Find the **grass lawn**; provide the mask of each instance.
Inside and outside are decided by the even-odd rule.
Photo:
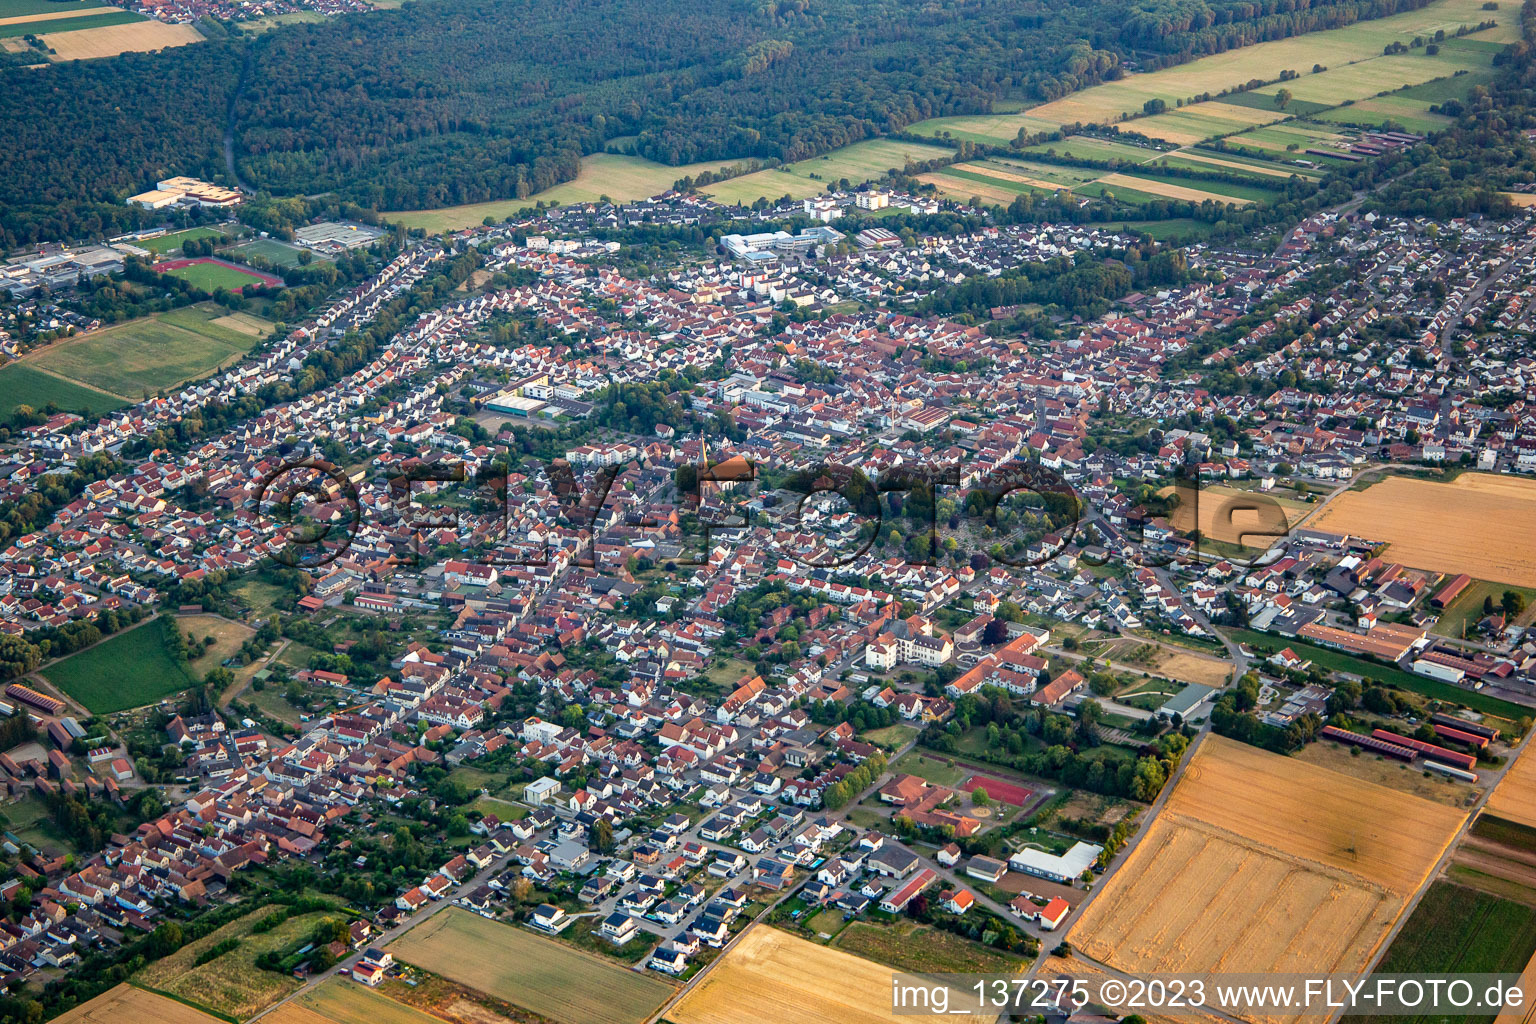
[[[861,738],[865,741],[894,749],[898,749],[912,739],[917,736],[920,730],[914,726],[899,724],[895,724],[890,726],[871,730],[863,734]]]
[[[152,620],[106,639],[92,648],[79,652],[40,670],[42,676],[95,714],[103,714],[146,705],[186,689],[196,682],[187,668],[174,662],[166,649],[159,620]]]
[[[1496,607],[1500,604],[1504,592],[1513,590],[1525,598],[1526,609],[1536,608],[1536,590],[1505,584],[1474,580],[1442,613],[1432,632],[1444,636],[1461,638],[1472,631],[1483,616],[1484,599],[1491,597]],[[1526,613],[1522,613],[1521,619],[1526,618]]]
[[[1478,973],[1520,973],[1536,951],[1536,909],[1445,881],[1434,881],[1379,965],[1379,973],[1419,974],[1428,972],[1451,974]],[[1425,1014],[1368,1018],[1380,1024],[1405,1024],[1433,1019]],[[1463,1021],[1492,1020],[1493,1014],[1480,1017],[1461,1017]]]
[[[1018,969],[1023,958],[988,947],[955,934],[905,921],[887,925],[856,921],[843,930],[832,943],[833,947],[880,963],[900,971],[921,972],[1012,973]]]
[[[28,405],[40,410],[51,404],[64,411],[86,413],[91,418],[128,404],[122,397],[66,380],[30,366],[30,361],[22,363],[12,363],[0,368],[0,412],[8,415],[21,405]]]
[[[226,311],[200,306],[189,307],[55,342],[27,359],[27,363],[78,383],[131,400],[140,400],[185,381],[202,377],[245,354],[257,340],[255,334],[238,332],[219,323]]]
[[[520,820],[528,815],[530,809],[526,806],[493,796],[481,796],[469,805],[469,809],[478,811],[484,814],[492,814],[504,821]]]
[[[534,934],[524,928],[485,919],[454,907],[428,920],[388,946],[396,958],[565,1024],[641,1024],[674,992],[673,986],[652,975],[637,973],[567,945]]]
[[[951,787],[957,786],[971,773],[966,769],[913,751],[898,759],[893,766],[893,771],[897,774],[911,774],[924,779],[933,784]]]
[[[194,227],[133,243],[158,255],[175,251],[179,254],[181,246],[186,242],[209,238],[217,238],[227,234],[233,234],[235,229],[227,230],[209,227]]]
[[[238,582],[232,589],[235,595],[250,608],[250,614],[253,618],[266,619],[277,613],[274,602],[286,592],[282,588],[252,576]]]
[[[189,667],[194,677],[200,679],[211,669],[220,666],[223,661],[237,653],[246,640],[254,634],[254,630],[242,624],[229,621],[213,615],[187,615],[177,617],[178,628],[184,633],[191,632],[199,642],[206,636],[213,636],[215,641],[202,656],[189,662]]]

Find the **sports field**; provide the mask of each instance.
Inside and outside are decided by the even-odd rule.
[[[19,405],[28,405],[40,411],[50,403],[65,411],[78,413],[85,409],[93,417],[128,404],[121,396],[82,386],[34,368],[29,361],[8,364],[0,368],[0,416],[10,416]]]
[[[224,1024],[219,1020],[174,1000],[123,983],[105,993],[53,1019],[55,1024],[140,1024],[145,1021],[160,1024]]]
[[[108,57],[127,52],[144,52],[199,42],[205,38],[191,24],[170,24],[154,20],[139,20],[131,23],[110,25],[74,31],[49,33],[40,36],[43,42],[55,52],[50,57],[55,61]]]
[[[39,674],[95,714],[103,714],[149,704],[192,686],[195,681],[186,668],[173,661],[165,647],[161,626],[156,619],[111,636],[95,646],[79,652],[40,670]]]
[[[273,239],[254,239],[234,247],[231,251],[239,253],[244,257],[259,256],[285,268],[292,268],[301,265],[299,254],[302,250],[298,247]]]
[[[1454,573],[1466,572],[1479,579],[1536,587],[1536,513],[1536,481],[1498,474],[1464,473],[1448,484],[1394,475],[1361,491],[1347,490],[1332,500],[1309,527],[1388,543],[1386,557],[1415,568]]]
[[[565,1024],[637,1024],[651,1015],[673,992],[673,987],[652,974],[640,974],[551,939],[543,938],[519,927],[485,919],[453,907],[413,929],[387,947],[396,958]]]
[[[1436,57],[1426,57],[1422,49],[1400,56],[1383,56],[1384,46],[1395,41],[1409,42],[1414,36],[1430,36],[1442,28],[1448,35],[1464,24],[1475,24],[1494,16],[1500,26],[1476,35],[1474,39],[1509,43],[1519,38],[1517,11],[1484,12],[1481,0],[1439,0],[1422,8],[1335,29],[1240,48],[1151,73],[1130,75],[1120,80],[1084,90],[1027,111],[1030,117],[1058,123],[1108,123],[1128,113],[1140,113],[1148,99],[1162,99],[1172,110],[1177,102],[1256,80],[1275,81],[1285,69],[1301,72],[1300,77],[1285,84],[1298,98],[1313,99],[1308,90],[1309,69],[1319,63],[1333,73],[1324,98],[1330,104],[1411,83],[1404,61],[1416,61],[1427,70],[1421,81],[1447,73],[1442,67],[1457,60],[1448,46]],[[1348,65],[1349,75],[1338,71]]]
[[[1352,972],[1364,967],[1460,826],[1463,812],[1398,791],[1213,735],[1207,736],[1149,833],[1071,931],[1071,944],[1095,959],[1123,971]]]
[[[210,304],[184,308],[59,341],[28,357],[23,364],[135,402],[182,382],[202,377],[246,352],[271,324],[247,314],[228,315],[222,308]]]
[[[187,281],[195,287],[210,293],[222,288],[237,292],[242,291],[244,287],[254,285],[283,286],[281,278],[208,257],[191,259],[174,259],[154,264],[153,269]]]
[[[731,161],[717,161],[672,167],[635,156],[610,153],[599,153],[582,158],[577,178],[521,200],[510,199],[429,210],[391,212],[383,214],[389,223],[402,225],[411,229],[420,228],[429,233],[451,232],[482,224],[487,216],[498,222],[510,215],[534,206],[537,201],[564,204],[598,201],[604,195],[617,202],[632,201],[656,195],[668,190],[681,178],[694,176],[705,170],[713,171],[730,165]]]
[[[852,185],[881,177],[891,169],[902,170],[909,161],[922,162],[946,156],[953,152],[951,148],[896,140],[871,139],[838,148],[822,156],[747,175],[704,187],[701,192],[720,202],[748,205],[760,198],[776,200],[787,194],[796,199],[809,197],[825,191],[828,185],[846,177]]]
[[[735,947],[683,999],[667,1011],[666,1018],[676,1024],[740,1024],[747,1021],[773,1021],[777,1024],[872,1024],[893,1020],[891,1013],[892,969],[850,954],[822,946],[760,924],[742,936]],[[996,1018],[959,1015],[943,1017],[919,1015],[900,1019],[947,1019],[978,1023]]]
[[[438,1018],[398,1002],[370,988],[341,978],[333,977],[273,1011],[265,1020],[273,1024],[441,1024]]]
[[[131,244],[158,254],[167,253],[180,248],[185,242],[207,238],[219,238],[227,232],[211,227],[194,227],[142,240]],[[232,235],[236,232],[232,230],[228,233]]]

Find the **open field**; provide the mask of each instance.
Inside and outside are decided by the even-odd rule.
[[[1312,99],[1305,92],[1309,69],[1318,63],[1334,71],[1349,64],[1366,95],[1406,83],[1394,62],[1391,83],[1370,88],[1366,81],[1377,73],[1354,65],[1414,59],[1432,67],[1440,66],[1440,58],[1425,57],[1422,49],[1404,57],[1382,56],[1385,45],[1444,29],[1448,35],[1464,24],[1475,24],[1491,16],[1481,9],[1481,0],[1440,0],[1420,9],[1335,29],[1243,47],[1151,73],[1131,75],[1028,110],[1029,116],[1059,124],[1110,122],[1127,113],[1139,113],[1148,99],[1161,99],[1173,110],[1177,101],[1239,85],[1255,78],[1273,82],[1284,69],[1304,72],[1298,79],[1284,84],[1299,98]],[[1500,26],[1477,35],[1475,39],[1511,42],[1518,38],[1518,13],[1500,10],[1495,16]],[[1336,75],[1332,103],[1351,97],[1350,93],[1338,91]]]
[[[95,714],[103,714],[149,704],[192,686],[195,681],[186,668],[172,660],[164,645],[161,626],[155,619],[113,635],[95,646],[40,669],[39,674]]]
[[[26,358],[26,364],[87,386],[136,401],[179,383],[206,375],[248,351],[267,322],[244,314],[232,321],[221,308],[200,306],[185,308],[61,340]]]
[[[55,1024],[138,1024],[149,1021],[159,1024],[222,1024],[217,1019],[174,1000],[122,983],[103,994],[55,1018]]]
[[[1283,111],[1231,104],[1213,100],[1192,105],[1134,121],[1134,129],[1141,134],[1182,145],[1192,144],[1206,139],[1239,132],[1252,127],[1286,119],[1290,115]]]
[[[1435,881],[1416,908],[1378,966],[1380,973],[1422,974],[1428,972],[1452,974],[1489,973],[1515,973],[1523,970],[1536,950],[1536,909],[1444,881]],[[1429,1015],[1375,1016],[1370,1020],[1400,1024],[1438,1019]],[[1346,1017],[1346,1021],[1367,1019]]]
[[[244,642],[254,634],[254,630],[242,624],[229,621],[214,615],[184,615],[177,618],[178,627],[184,634],[189,632],[199,641],[210,635],[215,638],[215,643],[207,649],[201,657],[190,662],[189,666],[195,677],[200,678],[209,670],[218,666],[226,659],[237,653]]]
[[[933,118],[910,125],[905,130],[913,134],[993,145],[1009,143],[1016,138],[1021,127],[1031,133],[1048,132],[1057,129],[1057,124],[1015,112],[1000,113]]]
[[[1524,751],[1513,763],[1490,795],[1486,807],[1486,813],[1529,827],[1536,828],[1536,758],[1531,751]]]
[[[1364,966],[1459,827],[1463,815],[1451,808],[1212,735],[1208,736],[1147,836],[1069,934],[1074,946],[1093,958],[1125,971],[1352,972]]]
[[[333,977],[276,1010],[266,1019],[274,1024],[441,1024],[438,1018],[395,1001],[367,987],[341,978]]]
[[[153,20],[140,20],[132,23],[41,35],[42,42],[56,52],[50,59],[58,61],[107,57],[126,52],[146,52],[204,41],[204,37],[190,24],[170,24]]]
[[[1185,149],[1155,161],[1155,165],[1205,171],[1228,170],[1282,179],[1296,176],[1317,181],[1317,173],[1300,167],[1289,167],[1276,163],[1266,163],[1255,160],[1227,155],[1214,155]]]
[[[39,410],[51,403],[63,411],[74,412],[84,411],[93,417],[128,404],[122,397],[93,388],[88,388],[34,368],[29,362],[7,364],[0,368],[0,414],[8,416],[20,405],[29,405]]]
[[[674,989],[653,975],[640,974],[571,947],[538,936],[520,928],[494,921],[454,908],[433,917],[389,945],[389,951],[402,960],[566,1024],[639,1024],[658,1008]]]
[[[716,161],[673,167],[657,163],[635,156],[599,152],[582,158],[577,178],[525,199],[509,199],[428,210],[391,212],[383,214],[389,223],[399,223],[410,229],[420,228],[430,234],[455,231],[482,224],[487,216],[497,221],[535,205],[540,200],[550,203],[567,204],[596,201],[604,195],[617,202],[632,201],[665,192],[678,180],[706,170],[714,171],[730,165],[730,161]]]
[[[1335,867],[1396,892],[1408,893],[1416,889],[1461,823],[1463,813],[1384,786],[1372,784],[1287,758],[1218,735],[1209,736],[1165,806],[1168,811],[1195,819],[1290,856]]]
[[[1264,550],[1283,537],[1290,528],[1302,520],[1314,507],[1292,500],[1237,488],[1217,485],[1200,487],[1197,492],[1192,486],[1178,491],[1180,502],[1171,512],[1168,524],[1175,530],[1186,535],[1198,528],[1201,537],[1220,542]],[[1170,488],[1160,493],[1170,494]]]
[[[144,16],[118,7],[98,7],[88,9],[73,9],[29,16],[22,16],[0,20],[0,38],[14,38],[31,34],[95,29],[144,21]]]
[[[1025,964],[1020,957],[994,949],[950,932],[906,921],[890,925],[855,921],[838,933],[831,947],[898,970],[921,973],[1014,973]],[[832,914],[840,920],[842,915],[834,910]]]
[[[1041,143],[1021,151],[1026,155],[1033,153],[1055,153],[1065,157],[1102,161],[1119,160],[1135,163],[1149,162],[1167,151],[1136,144],[1078,135],[1069,137],[1061,141]]]
[[[1485,598],[1491,598],[1496,606],[1500,604],[1504,592],[1512,590],[1522,595],[1526,602],[1525,609],[1514,622],[1521,625],[1528,624],[1536,614],[1536,590],[1508,584],[1479,580],[1475,580],[1440,613],[1437,623],[1432,627],[1433,633],[1454,637],[1463,637],[1472,631],[1483,616]]]
[[[0,0],[0,19],[10,20],[24,16],[100,10],[104,5],[98,0]]]
[[[245,1020],[300,987],[301,982],[287,975],[256,968],[254,959],[263,952],[284,949],[309,934],[326,913],[311,913],[294,916],[266,932],[256,933],[251,930],[271,910],[257,910],[185,946],[173,954],[150,964],[133,977],[136,983],[231,1018]],[[238,939],[239,946],[199,966],[195,962],[198,956],[227,939]]]
[[[1344,491],[1308,526],[1388,543],[1386,557],[1412,567],[1450,573],[1466,572],[1477,578],[1536,588],[1536,535],[1529,527],[1536,519],[1536,481],[1494,474],[1464,473],[1448,484],[1394,475],[1361,491]]]
[[[1118,173],[1101,176],[1098,181],[1116,191],[1125,188],[1163,198],[1201,202],[1209,200],[1219,203],[1246,205],[1254,201],[1250,198],[1224,195],[1217,189],[1230,190],[1238,186],[1227,186],[1223,183],[1213,183],[1208,186],[1204,183],[1180,184],[1177,180],[1154,178]]]
[[[1464,808],[1477,798],[1478,790],[1469,784],[1424,771],[1422,767],[1368,755],[1352,755],[1349,748],[1336,742],[1320,741],[1308,744],[1291,755],[1292,759],[1458,808]]]
[[[722,203],[750,204],[759,198],[776,200],[787,194],[794,198],[808,198],[826,190],[827,185],[846,178],[853,184],[881,177],[890,169],[903,169],[908,161],[920,162],[942,157],[954,152],[950,148],[888,139],[872,139],[841,147],[821,156],[746,175],[703,187],[703,193]]]
[[[1319,158],[1300,152],[1310,147],[1326,147],[1340,141],[1342,137],[1337,131],[1314,124],[1291,121],[1256,128],[1229,138],[1228,142],[1249,148],[1274,152],[1278,158],[1286,158],[1286,154],[1294,154],[1291,159],[1300,158],[1315,161]],[[1330,166],[1338,166],[1341,161],[1334,161]]]
[[[1160,646],[1149,671],[1155,674],[1179,681],[1221,687],[1231,681],[1233,667],[1230,662],[1193,653],[1177,652]]]
[[[51,4],[52,9],[39,10],[35,13],[11,15],[2,14],[6,6],[0,6],[0,28],[17,24],[40,23],[78,18],[84,16],[117,12],[122,9],[111,6],[103,6]]]
[[[739,1024],[744,1021],[774,1021],[780,1024],[822,1024],[831,1020],[843,1024],[873,1024],[890,1020],[892,969],[835,949],[829,949],[766,926],[755,926],[666,1016],[675,1024]],[[976,1022],[995,1019],[972,1016],[949,1016],[942,1019]],[[941,1019],[927,1016],[909,1019]]]

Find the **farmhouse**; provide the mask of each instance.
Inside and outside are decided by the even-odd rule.
[[[887,895],[880,903],[880,908],[889,913],[901,913],[914,898],[937,879],[936,873],[931,869],[924,868],[904,884]]]

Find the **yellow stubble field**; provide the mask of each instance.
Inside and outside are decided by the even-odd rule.
[[[752,928],[690,993],[664,1014],[673,1024],[739,1024],[744,1021],[774,1021],[783,1024],[875,1024],[892,1020],[892,968],[804,940],[773,928],[759,925]],[[995,1016],[952,1015],[941,1018],[978,1024],[995,1020]],[[940,1018],[928,1016],[902,1017],[906,1020],[935,1020]]]
[[[1499,474],[1463,473],[1450,484],[1394,475],[1361,491],[1344,491],[1308,527],[1389,543],[1385,557],[1415,568],[1454,573],[1466,572],[1479,579],[1536,588],[1536,481]]]
[[[1426,878],[1463,821],[1462,811],[1211,734],[1207,737],[1153,827],[1105,889],[1091,903],[1069,936],[1074,947],[1093,959],[1127,972],[1355,972],[1367,965],[1411,895]]]
[[[54,1024],[140,1024],[152,1021],[158,1024],[219,1024],[218,1019],[178,1002],[124,983],[56,1018]]]
[[[168,24],[153,19],[116,25],[43,34],[40,39],[55,52],[50,59],[59,62],[78,59],[88,59],[114,56],[126,52],[145,52],[202,42],[205,37],[191,24]]]

